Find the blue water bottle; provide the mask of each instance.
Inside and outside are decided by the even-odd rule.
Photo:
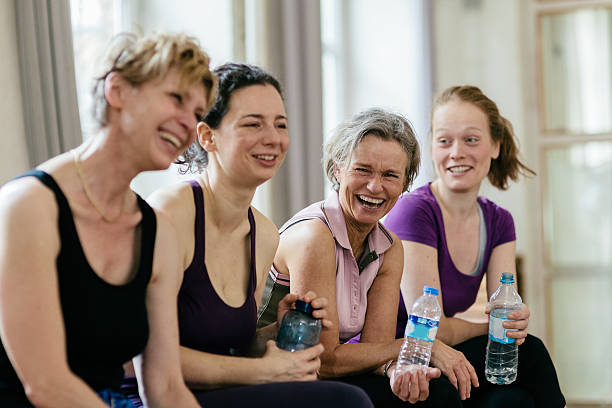
[[[322,327],[321,320],[312,316],[313,309],[311,304],[298,299],[294,308],[287,312],[283,317],[276,341],[278,347],[291,352],[308,348],[318,344]]]

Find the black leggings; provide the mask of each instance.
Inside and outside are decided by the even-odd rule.
[[[472,387],[469,399],[463,402],[463,407],[494,408],[515,407],[528,408],[532,407],[545,408],[559,408],[565,406],[565,399],[561,391],[553,363],[545,346],[540,339],[532,335],[528,335],[525,342],[519,346],[518,373],[516,381],[509,385],[495,385],[488,382],[485,377],[485,355],[488,336],[484,335],[470,339],[453,347],[461,351],[473,366],[478,376],[480,387]]]
[[[403,401],[396,396],[391,389],[389,379],[379,375],[370,373],[361,375],[337,378],[335,380],[346,382],[361,388],[366,392],[372,401],[375,407],[386,408],[399,408],[412,406],[421,408],[449,408],[462,407],[459,395],[456,389],[445,376],[431,380],[429,384],[429,396],[427,400],[412,404]]]
[[[272,407],[285,408],[334,408],[338,407],[355,408],[374,408],[366,393],[357,387],[334,381],[312,381],[310,382],[286,382],[228,388],[208,391],[193,391],[199,403],[206,408],[237,408],[241,407],[258,408],[268,408]]]

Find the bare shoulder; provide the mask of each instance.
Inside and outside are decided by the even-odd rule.
[[[285,252],[287,255],[292,254],[298,255],[305,252],[312,254],[324,254],[335,253],[335,245],[333,236],[330,230],[324,222],[316,218],[299,222],[285,230],[281,235],[279,250]]]
[[[6,221],[17,221],[14,217],[26,223],[21,226],[26,230],[30,226],[34,228],[45,225],[49,219],[56,220],[58,208],[53,191],[46,187],[38,180],[32,177],[26,177],[14,180],[5,184],[0,190],[0,216]]]
[[[156,280],[160,275],[167,274],[177,275],[182,270],[180,261],[178,239],[177,232],[173,224],[165,214],[155,209],[157,224],[157,228],[155,242],[154,260],[152,281]]]
[[[402,242],[396,234],[392,232],[387,230],[387,232],[390,236],[392,238],[393,242],[389,248],[384,254],[383,263],[381,267],[381,272],[390,271],[394,271],[401,275],[403,267],[404,252]]]
[[[256,246],[258,254],[258,257],[268,268],[270,263],[271,264],[278,247],[279,241],[279,235],[277,227],[273,222],[257,209],[251,206],[256,228]]]
[[[195,217],[195,207],[191,185],[185,182],[182,182],[158,189],[147,198],[147,202],[155,209],[157,213],[163,214],[173,225],[178,235],[186,234],[193,235],[193,228]]]

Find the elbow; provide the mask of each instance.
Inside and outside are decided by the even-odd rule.
[[[48,407],[56,405],[54,402],[59,394],[61,394],[61,388],[69,382],[46,376],[38,376],[37,378],[24,380],[22,382],[26,396],[32,405],[36,407]]]

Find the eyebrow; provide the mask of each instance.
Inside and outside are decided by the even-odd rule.
[[[365,168],[372,169],[372,166],[368,164],[359,162],[355,162],[354,161],[353,166],[357,167],[361,167]],[[400,170],[390,169],[386,169],[381,172],[390,172],[400,174],[401,172]]]
[[[243,115],[240,119],[250,118],[263,119],[264,119],[264,115],[258,114],[245,114],[247,115]],[[287,117],[283,115],[278,115],[274,118],[275,120],[282,119],[287,120]]]

